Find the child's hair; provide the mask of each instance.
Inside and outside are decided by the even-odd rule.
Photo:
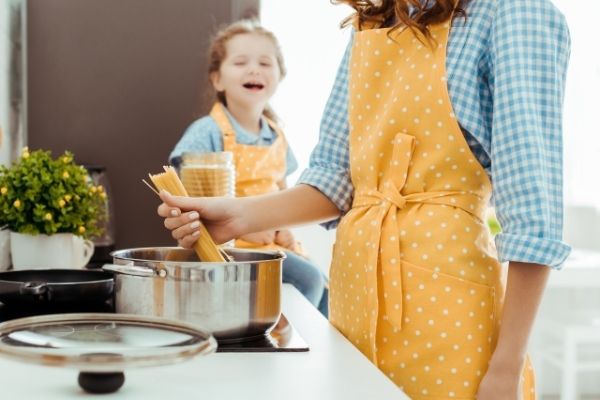
[[[418,31],[426,37],[430,39],[429,26],[449,20],[453,15],[466,17],[465,6],[470,0],[383,0],[376,2],[372,0],[334,0],[335,3],[340,3],[347,4],[356,10],[355,14],[343,21],[342,26],[346,26],[356,19],[358,23],[359,28],[366,24],[370,24],[380,27],[393,20],[391,31],[408,28],[409,29]]]
[[[217,33],[213,39],[209,50],[208,63],[208,70],[209,76],[214,72],[218,72],[224,59],[226,58],[226,46],[227,42],[237,35],[246,34],[256,34],[264,36],[273,42],[276,50],[275,56],[280,72],[281,80],[285,76],[286,71],[281,50],[278,41],[273,33],[261,26],[259,22],[255,20],[240,20],[229,25]],[[276,121],[278,117],[267,104],[263,113],[266,117]],[[226,98],[224,92],[216,92],[217,100],[226,106]]]

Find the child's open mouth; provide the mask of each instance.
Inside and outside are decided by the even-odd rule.
[[[250,83],[245,83],[243,86],[248,89],[253,90],[257,90],[255,91],[262,90],[264,87],[264,85],[259,83],[255,83],[249,82]]]

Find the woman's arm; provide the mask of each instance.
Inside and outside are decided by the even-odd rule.
[[[506,292],[500,331],[496,350],[493,357],[504,360],[523,360],[526,353],[528,340],[531,330],[545,287],[551,268],[534,264],[518,262],[510,262],[509,267]]]
[[[314,187],[302,183],[291,188],[270,194],[246,198],[247,204],[247,210],[251,211],[247,217],[248,226],[260,230],[272,228],[281,228],[312,223],[316,223],[330,220],[339,216],[340,212],[336,205],[326,196]]]
[[[222,243],[245,234],[334,219],[339,216],[340,212],[336,205],[317,189],[308,185],[300,184],[294,187],[270,194],[239,198],[195,198],[174,196],[162,190],[160,196],[163,202],[158,209],[159,216],[165,217],[165,227],[172,231],[172,236],[184,247],[191,247],[198,238],[198,219],[201,219],[213,238],[218,243]]]
[[[487,399],[502,398],[500,394],[504,393],[511,399],[518,398],[520,378],[526,356],[528,339],[540,304],[550,270],[549,267],[534,264],[518,262],[511,262],[509,266],[505,299],[501,321],[501,327],[496,348],[489,365],[489,369],[480,385],[477,398]]]

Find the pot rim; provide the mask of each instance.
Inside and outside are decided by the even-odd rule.
[[[214,265],[233,264],[251,264],[259,262],[266,262],[279,260],[283,261],[286,257],[285,253],[280,250],[260,250],[252,249],[230,248],[224,247],[223,249],[227,252],[232,249],[237,253],[247,253],[262,254],[272,256],[268,259],[258,260],[222,262],[187,261],[179,261],[161,260],[126,257],[120,256],[119,253],[138,251],[151,251],[159,249],[168,251],[169,250],[192,250],[180,247],[170,246],[156,246],[154,247],[138,247],[122,249],[112,251],[109,255],[115,259],[137,262],[149,262],[170,263],[176,263],[182,266],[196,266],[200,264],[208,266]]]

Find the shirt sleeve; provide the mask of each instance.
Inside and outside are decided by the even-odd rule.
[[[338,70],[330,96],[328,100],[321,120],[319,140],[310,157],[309,166],[299,178],[298,183],[311,185],[320,191],[336,205],[342,214],[348,211],[351,205],[353,194],[353,187],[350,179],[349,160],[349,134],[348,111],[348,66],[351,50],[351,41],[346,50]],[[336,228],[340,218],[321,224],[328,229]]]
[[[296,158],[291,148],[288,143],[286,155],[286,176],[288,176],[294,172],[298,169],[298,163]]]
[[[195,152],[200,153],[222,151],[223,145],[221,134],[219,129],[215,122],[211,117],[207,116],[195,121],[188,127],[171,153],[169,157],[169,162],[178,169],[181,164],[181,155],[185,152]]]
[[[565,19],[548,0],[508,0],[497,2],[497,8],[491,34],[490,55],[491,86],[493,95],[493,114],[491,156],[491,172],[494,190],[494,205],[503,231],[495,238],[500,261],[516,261],[543,264],[559,269],[571,250],[562,240],[563,201],[562,162],[562,112],[566,72],[570,49],[570,38]]]

